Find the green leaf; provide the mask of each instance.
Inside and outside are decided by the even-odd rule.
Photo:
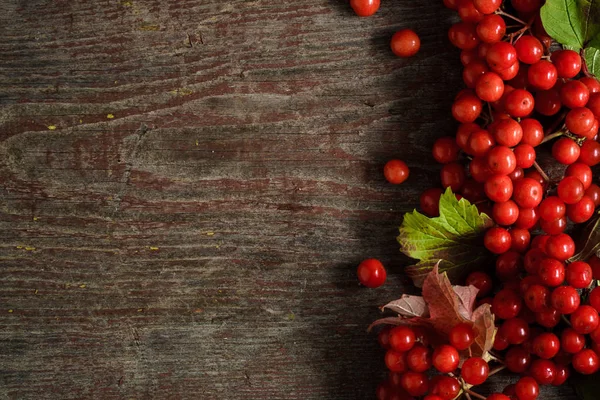
[[[400,229],[400,233],[397,239],[400,245],[401,252],[410,257],[419,260],[417,264],[407,267],[406,271],[417,287],[421,287],[426,276],[435,266],[440,260],[439,268],[440,272],[446,272],[451,281],[457,282],[468,273],[484,264],[489,259],[490,254],[483,245],[482,237],[486,229],[492,225],[492,220],[485,214],[480,214],[475,205],[471,205],[466,199],[457,200],[451,190],[447,189],[439,201],[440,217],[430,218],[414,210],[412,213],[406,213]]]
[[[600,215],[597,213],[583,229],[579,236],[580,239],[576,245],[576,254],[567,261],[571,262],[581,260],[586,260],[591,256],[596,254],[600,249]]]
[[[587,46],[590,41],[595,42],[600,39],[596,36],[600,35],[600,0],[547,0],[545,4],[541,9],[540,13],[543,25],[548,34],[560,44],[574,47],[578,50]]]
[[[597,77],[600,77],[600,44],[599,42],[597,47],[589,47],[584,50],[584,56],[588,70],[592,74]]]

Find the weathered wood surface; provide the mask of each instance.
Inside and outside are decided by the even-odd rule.
[[[386,0],[375,18],[355,18],[344,0],[255,1],[139,0],[5,0],[0,3],[0,269],[0,399],[372,399],[375,386],[385,373],[380,349],[364,329],[378,314],[377,307],[408,288],[400,273],[403,264],[394,237],[402,213],[416,205],[419,191],[438,182],[438,167],[432,164],[429,149],[435,137],[454,132],[448,105],[460,84],[458,53],[447,44],[446,31],[453,17],[436,1]],[[368,290],[357,287],[354,266],[367,256],[381,258],[389,268],[390,280],[382,290]],[[393,31],[411,26],[422,36],[422,51],[412,60],[400,60],[389,54],[387,42]],[[396,188],[384,183],[381,173],[383,162],[392,157],[402,157],[412,166],[410,182]],[[568,387],[559,397],[570,398]],[[545,398],[559,398],[547,390]]]

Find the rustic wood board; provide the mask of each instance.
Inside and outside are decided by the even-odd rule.
[[[380,349],[365,327],[379,315],[376,307],[410,289],[400,272],[406,261],[400,257],[394,237],[403,212],[415,207],[420,190],[438,183],[438,169],[428,151],[434,139],[456,129],[448,108],[461,83],[458,52],[449,47],[445,32],[454,17],[436,1],[386,0],[375,18],[355,18],[344,0],[255,1],[181,0],[5,0],[0,3],[0,270],[0,399],[368,399],[385,373]],[[365,257],[379,257],[388,267],[391,276],[386,286],[375,291],[357,287],[355,265]],[[414,27],[422,38],[422,51],[410,61],[393,58],[388,49],[389,36],[400,27]],[[382,180],[381,165],[392,156],[405,159],[412,168],[408,183],[394,188]],[[544,398],[572,399],[571,388],[545,392]]]

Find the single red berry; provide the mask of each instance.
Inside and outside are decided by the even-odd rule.
[[[467,323],[459,323],[451,329],[448,338],[450,344],[458,350],[466,350],[475,341],[476,334],[471,324]]]
[[[419,51],[420,47],[420,38],[413,30],[409,29],[403,29],[398,31],[392,36],[390,45],[392,51],[396,56],[403,57],[412,57]]]
[[[387,276],[386,271],[384,267],[379,260],[373,259],[366,259],[359,264],[357,271],[358,278],[361,284],[367,287],[372,288],[376,288],[381,286],[385,281]]]
[[[517,220],[514,225],[516,228],[523,229],[531,229],[536,225],[539,220],[538,207],[532,208],[519,208],[519,216]]]
[[[530,367],[528,373],[538,384],[543,385],[550,385],[553,381],[555,377],[556,371],[556,364],[550,360],[544,359],[537,359],[532,362]]]
[[[542,0],[511,0],[511,4],[518,12],[528,14],[537,11],[541,8],[542,4]],[[522,400],[528,400],[526,399],[519,399]]]
[[[539,40],[533,36],[529,35],[523,35],[516,41],[514,45],[517,52],[517,56],[520,61],[526,64],[533,64],[539,61],[543,55],[544,50],[543,46]]]
[[[540,203],[539,210],[540,218],[547,221],[554,221],[564,216],[566,212],[566,205],[561,199],[556,196],[549,196]]]
[[[386,349],[390,349],[389,338],[389,333],[391,329],[391,327],[390,326],[386,326],[378,332],[378,341],[382,348]]]
[[[508,68],[518,61],[517,58],[517,53],[513,45],[507,42],[497,42],[492,45],[488,50],[486,57],[486,60],[490,66],[495,69],[503,70]]]
[[[506,96],[505,101],[505,108],[508,113],[509,114],[514,117],[525,117],[529,115],[533,111],[534,107],[534,99],[531,93],[526,90],[522,89],[515,89]],[[504,41],[499,43],[505,43]]]
[[[462,75],[465,85],[469,88],[475,88],[478,81],[483,75],[489,71],[489,68],[484,60],[476,59],[471,62],[464,67]]]
[[[545,327],[550,329],[554,327],[559,323],[561,319],[561,315],[556,309],[552,308],[548,308],[540,312],[535,313],[535,320],[538,325]]]
[[[590,375],[598,371],[600,365],[600,361],[597,354],[591,349],[584,349],[574,355],[572,359],[572,365],[574,370],[582,374],[586,375]]]
[[[495,143],[494,138],[487,130],[477,130],[479,131],[472,132],[469,138],[467,148],[467,152],[472,155],[477,157],[486,155],[493,147]]]
[[[476,29],[476,24],[472,23],[464,22],[460,22],[455,24],[450,28],[448,32],[448,36],[452,44],[462,50],[468,50],[476,48],[480,41],[479,37],[477,36]]]
[[[504,19],[500,15],[494,14],[490,14],[482,17],[477,26],[476,30],[478,35],[482,42],[487,43],[494,43],[498,42],[502,39],[506,32],[506,25]]]
[[[593,278],[593,274],[591,266],[587,263],[583,261],[576,261],[568,264],[566,271],[566,277],[567,283],[577,289],[581,289],[589,287],[591,283]]]
[[[414,346],[416,338],[413,329],[409,327],[405,326],[395,326],[390,332],[390,345],[392,349],[398,352],[405,352],[409,350]]]
[[[551,298],[551,303],[553,308],[554,308],[562,314],[568,315],[576,311],[580,304],[580,299],[579,294],[575,288],[571,286],[559,286],[552,291]]]
[[[600,143],[593,140],[586,140],[581,147],[580,155],[578,161],[583,163],[589,166],[593,166],[597,165],[600,161]]]
[[[562,233],[560,234],[551,236],[546,243],[546,253],[549,257],[553,257],[557,260],[563,261],[573,256],[575,251],[575,245],[573,239],[567,234]]]
[[[501,99],[504,92],[504,82],[498,74],[494,72],[486,72],[480,76],[476,83],[475,88],[476,93],[479,98],[484,101],[491,102],[497,101]]]
[[[570,319],[571,325],[575,331],[581,334],[588,334],[595,330],[598,327],[599,323],[598,311],[594,308],[590,306],[586,305],[581,305],[577,310],[570,315]]]
[[[537,91],[535,98],[535,110],[539,113],[545,116],[551,116],[557,114],[560,110],[562,106],[560,95],[559,91],[555,88],[543,91]]]
[[[569,353],[573,354],[577,353],[583,349],[585,345],[585,336],[577,332],[571,328],[565,328],[561,335],[561,348],[565,351]]]
[[[396,184],[401,184],[408,179],[409,173],[409,169],[405,162],[395,159],[387,162],[384,167],[384,175],[386,179],[389,183]]]
[[[494,227],[487,230],[484,236],[484,244],[486,248],[490,251],[495,254],[501,254],[506,252],[510,250],[511,244],[512,239],[509,232],[506,229],[498,227]]]
[[[594,203],[595,208],[596,207],[600,206],[600,186],[599,186],[595,184],[591,184],[589,188],[585,191],[585,197],[587,197],[591,198]]]
[[[526,371],[529,367],[531,363],[531,357],[530,353],[521,346],[512,346],[507,352],[505,356],[505,364],[508,370],[515,373],[522,373]]]
[[[562,179],[558,185],[557,190],[558,196],[561,200],[567,204],[574,204],[581,200],[584,195],[585,190],[582,182],[577,178],[573,176],[567,176]]]
[[[466,22],[476,23],[480,21],[485,16],[477,10],[474,5],[472,0],[457,0],[457,9],[460,19]]]
[[[474,271],[467,276],[466,281],[467,286],[471,285],[476,287],[480,291],[477,293],[477,297],[483,297],[490,293],[492,289],[493,282],[491,277],[487,273],[480,271]],[[456,346],[460,350],[464,350]]]
[[[461,386],[456,378],[448,376],[436,376],[431,379],[430,389],[432,395],[436,395],[440,397],[444,400],[451,400],[457,397],[461,388]]]
[[[496,142],[500,145],[511,147],[517,146],[521,142],[524,137],[524,129],[521,124],[512,118],[502,119],[495,121],[488,126],[489,131],[493,136]],[[526,125],[530,123],[527,121]],[[543,129],[542,132],[542,138],[543,136]]]
[[[556,365],[556,370],[554,379],[551,384],[554,386],[561,386],[566,382],[570,375],[570,370],[567,366],[561,365]]]
[[[421,194],[420,199],[420,206],[424,213],[431,217],[439,216],[439,201],[443,192],[443,190],[439,188],[431,188],[426,190]]]
[[[589,108],[582,107],[572,109],[568,112],[565,121],[566,128],[574,134],[581,136],[585,135],[593,126],[595,120],[595,116]]]
[[[500,0],[474,0],[473,2],[476,9],[483,14],[491,14],[498,10],[503,2]]]
[[[511,400],[511,398],[503,394],[499,393],[493,393],[486,398],[486,400]]]
[[[593,176],[591,168],[588,165],[581,162],[577,162],[570,165],[565,171],[565,176],[574,176],[579,179],[583,185],[585,191],[588,189],[592,183],[592,176]]]
[[[507,340],[509,344],[513,345],[517,345],[521,344],[526,341],[529,337],[530,332],[529,325],[524,319],[517,317],[506,320],[500,327],[498,332]]]
[[[560,341],[558,337],[552,333],[546,332],[537,336],[533,341],[532,346],[534,354],[543,359],[550,359],[554,357],[558,352],[560,348]]]
[[[466,175],[465,168],[460,164],[456,162],[444,164],[440,172],[441,183],[444,188],[450,187],[454,193],[459,192],[464,184],[466,179]]]
[[[519,275],[523,268],[523,263],[522,256],[516,251],[512,250],[500,255],[497,259],[495,267],[496,275],[504,282],[512,280]],[[515,229],[511,230],[511,234],[512,233]]]
[[[501,289],[494,297],[492,303],[492,311],[498,318],[502,319],[506,319],[513,318],[517,316],[521,310],[522,306],[522,300],[519,294],[513,290],[507,289]]]
[[[433,353],[432,360],[433,365],[439,372],[444,373],[448,373],[453,371],[458,368],[459,360],[459,355],[457,349],[449,345],[441,345],[436,348]]]
[[[474,122],[478,118],[481,113],[482,109],[482,104],[480,99],[474,94],[465,94],[459,98],[454,101],[452,108],[452,114],[456,120],[462,123],[467,123]]]
[[[534,165],[536,158],[536,152],[533,146],[526,144],[520,144],[514,148],[514,152],[516,160],[517,167],[525,169],[532,167]]]
[[[539,387],[537,382],[533,378],[529,377],[522,377],[517,382],[515,388],[515,392],[519,400],[535,400],[539,395]]]
[[[512,181],[508,176],[504,175],[493,175],[486,180],[484,186],[484,190],[488,198],[493,201],[498,202],[503,202],[508,201],[511,197],[513,193],[513,185]]]
[[[492,210],[492,217],[497,224],[505,226],[509,226],[515,223],[518,218],[519,212],[519,208],[517,204],[511,200],[507,200],[509,201],[498,203],[494,203]]]
[[[541,261],[538,270],[538,274],[543,284],[549,287],[555,287],[560,285],[564,282],[565,278],[565,268],[563,263],[553,258],[548,257]],[[553,239],[550,237],[549,241]],[[548,250],[548,244],[547,247]]]
[[[564,137],[559,139],[553,144],[552,151],[553,156],[559,163],[567,165],[571,164],[577,161],[580,155],[580,148],[575,141],[570,138]]]
[[[406,354],[404,353],[394,351],[390,349],[386,353],[384,359],[385,363],[387,367],[390,371],[399,372],[403,372],[407,371],[406,358]]]
[[[466,383],[472,385],[480,385],[486,381],[489,373],[489,367],[487,362],[481,358],[477,357],[471,357],[464,362],[461,368],[461,376]]]
[[[513,227],[510,231],[512,242],[511,246],[511,250],[520,253],[524,253],[529,247],[531,239],[531,235],[527,229],[522,229]]]
[[[433,146],[432,153],[434,158],[438,163],[445,164],[457,161],[460,149],[454,138],[449,136],[445,136],[447,137],[442,137],[436,140]]]
[[[507,175],[511,173],[516,167],[517,161],[514,153],[509,147],[505,146],[495,146],[487,153],[488,165],[490,171],[494,174]]]
[[[416,372],[412,371],[408,371],[403,373],[400,379],[400,384],[403,389],[411,396],[419,397],[424,395],[428,392],[429,388],[429,378],[423,373]]]
[[[548,288],[539,284],[531,284],[527,289],[524,294],[524,299],[525,303],[529,309],[537,313],[545,311],[548,308],[551,296],[550,291]]]
[[[555,66],[550,62],[545,60],[541,60],[531,65],[528,71],[528,80],[531,85],[535,88],[539,90],[548,90],[552,88],[556,84],[558,77],[557,72]]]
[[[573,78],[580,72],[581,68],[581,59],[580,55],[576,52],[572,50],[558,50],[551,53],[551,59],[555,66],[557,71],[558,76],[561,78]]]
[[[431,352],[429,348],[421,344],[416,344],[412,349],[407,352],[406,358],[406,362],[409,369],[415,372],[425,372],[430,369],[432,365]]]
[[[522,129],[523,134],[520,143],[524,144],[528,144],[534,147],[538,146],[542,141],[544,137],[544,132],[543,128],[541,124],[537,119],[527,118],[520,121],[520,125]]]
[[[591,76],[587,77],[583,77],[579,79],[579,80],[587,86],[590,91],[590,93],[596,93],[600,92],[600,82],[599,80]],[[556,53],[555,51],[553,54]]]
[[[544,192],[541,184],[535,180],[530,178],[524,178],[514,183],[513,199],[521,208],[530,208],[537,207],[541,203]]]
[[[380,0],[350,0],[350,5],[356,14],[361,17],[365,17],[370,16],[376,13],[380,6]]]
[[[567,224],[567,217],[562,217],[553,221],[540,220],[539,223],[540,227],[546,234],[551,235],[557,235],[562,233],[565,231]]]
[[[561,102],[566,106],[573,109],[574,108],[584,107],[588,102],[590,95],[589,90],[586,85],[576,80],[572,80],[564,83],[560,89]]]

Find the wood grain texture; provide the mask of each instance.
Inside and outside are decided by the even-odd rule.
[[[414,207],[421,190],[438,182],[438,167],[433,164],[429,150],[434,138],[455,131],[448,107],[460,84],[459,54],[448,45],[445,32],[453,17],[435,0],[388,0],[374,18],[357,19],[343,0],[254,1],[182,0],[3,0],[0,11],[0,399],[369,399],[385,373],[380,349],[365,327],[379,315],[376,307],[410,289],[400,271],[404,264],[394,239],[402,213]],[[365,256],[382,258],[390,273],[388,284],[378,291],[358,288],[354,268]],[[400,27],[414,27],[422,38],[422,51],[412,60],[400,60],[389,54],[388,39]],[[412,166],[409,182],[396,188],[384,183],[380,168],[390,157],[402,157]],[[544,399],[573,399],[570,388],[544,392]]]

